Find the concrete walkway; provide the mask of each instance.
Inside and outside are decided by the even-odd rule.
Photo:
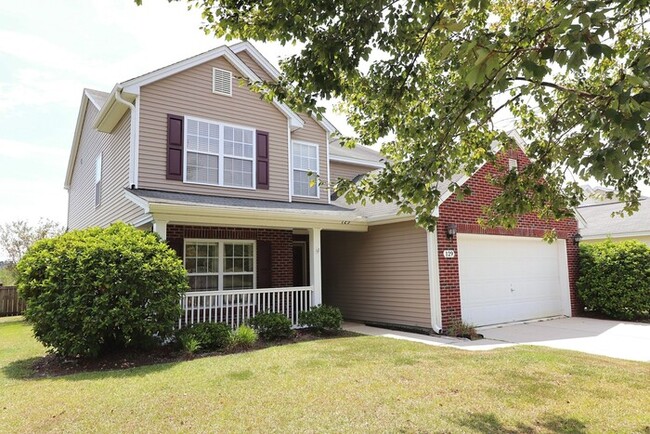
[[[371,327],[356,323],[345,323],[342,328],[361,334],[407,340],[435,346],[444,346],[473,351],[490,350],[522,344],[542,346],[570,350],[622,359],[650,362],[650,324],[602,320],[575,317],[536,321],[483,328],[477,330],[486,337],[477,341],[440,336],[430,336]]]

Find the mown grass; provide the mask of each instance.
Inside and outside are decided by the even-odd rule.
[[[77,374],[64,377],[28,379],[30,362],[44,354],[42,347],[32,338],[29,326],[19,319],[0,319],[0,426],[3,432],[210,432],[436,432],[648,432],[650,425],[650,364],[617,360],[571,352],[533,347],[518,347],[489,352],[469,352],[377,337],[358,337],[322,340],[270,348],[259,351],[115,371]]]

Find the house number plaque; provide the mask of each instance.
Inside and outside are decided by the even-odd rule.
[[[443,253],[443,257],[446,258],[454,258],[455,256],[455,251],[453,250],[444,250]]]

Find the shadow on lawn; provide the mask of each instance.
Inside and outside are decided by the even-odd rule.
[[[586,425],[578,419],[556,415],[546,415],[543,419],[535,421],[533,424],[528,424],[518,423],[515,428],[507,428],[494,413],[471,413],[466,416],[457,420],[456,423],[464,427],[483,433],[502,433],[507,434],[530,433],[538,432],[540,428],[544,428],[550,432],[557,433],[575,433],[579,434],[587,432]]]
[[[13,361],[2,367],[1,371],[6,378],[17,380],[36,381],[46,379],[76,381],[99,377],[127,378],[136,376],[141,377],[153,373],[163,371],[185,360],[181,359],[162,361],[153,361],[136,365],[131,365],[127,362],[121,366],[113,363],[85,368],[79,368],[74,361],[68,362],[69,366],[65,363],[57,362],[56,368],[47,367],[48,363],[53,363],[53,356],[43,356]]]

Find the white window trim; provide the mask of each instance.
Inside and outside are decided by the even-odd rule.
[[[232,82],[233,76],[231,71],[220,68],[213,67],[212,70],[212,90],[213,94],[215,94],[232,97],[232,86],[233,88]],[[215,76],[217,71],[224,72],[228,73],[230,78],[230,92],[228,93],[215,90]]]
[[[203,185],[237,189],[256,190],[257,176],[256,172],[257,160],[256,152],[257,148],[256,141],[256,130],[250,127],[222,122],[215,120],[191,116],[184,116],[183,147],[183,183],[199,185]],[[188,151],[187,142],[187,126],[188,120],[209,123],[219,125],[219,151],[217,156],[219,160],[219,166],[218,183],[216,184],[193,181],[187,179],[187,155]],[[251,131],[253,139],[253,153],[252,158],[244,157],[226,156],[224,153],[224,135],[223,133],[224,127],[231,127]],[[225,185],[223,181],[224,177],[224,157],[247,160],[252,161],[252,187],[242,186],[237,186]],[[215,154],[201,152],[201,153],[215,156]]]
[[[97,208],[102,204],[101,186],[103,166],[102,157],[101,151],[95,159],[95,177],[94,190],[95,208]],[[99,184],[99,195],[97,190]]]
[[[292,140],[292,143],[290,155],[291,189],[292,197],[315,199],[320,199],[320,187],[319,183],[320,167],[320,156],[319,154],[320,148],[319,144],[298,140]],[[296,194],[294,190],[294,178],[293,174],[295,170],[306,172],[310,172],[303,169],[297,169],[294,167],[293,156],[293,148],[294,144],[296,144],[314,147],[316,148],[316,165],[317,169],[315,173],[317,178],[316,181],[316,196],[304,195]]]
[[[224,245],[229,244],[253,245],[253,289],[257,289],[257,247],[256,240],[243,240],[221,239],[191,238],[185,238],[183,245],[183,262],[184,268],[186,263],[186,249],[187,243],[216,243],[218,251],[218,287],[216,291],[226,294],[233,290],[224,290],[223,285],[224,269],[223,265],[225,256],[224,255],[225,250]],[[215,273],[188,273],[188,276],[205,276],[214,275]],[[230,272],[226,275],[250,275],[250,272]],[[190,292],[206,292],[208,291],[194,290],[190,288]]]

